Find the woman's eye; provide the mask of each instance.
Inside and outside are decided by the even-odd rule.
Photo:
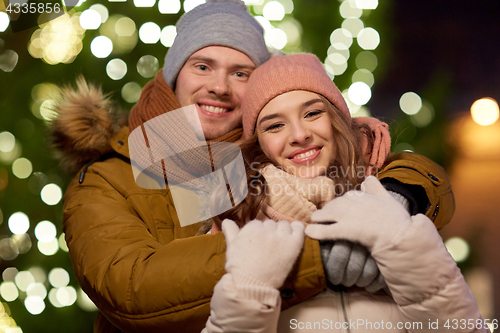
[[[270,132],[279,130],[283,125],[284,124],[276,123],[277,124],[273,124],[269,126],[264,130],[267,132],[271,131]]]
[[[312,118],[324,113],[326,111],[322,110],[313,110],[315,111],[311,111],[306,114],[305,117],[309,117]]]

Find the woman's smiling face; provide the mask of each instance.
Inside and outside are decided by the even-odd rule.
[[[335,156],[334,135],[330,118],[324,104],[317,94],[307,91],[297,90],[282,94],[274,98],[263,108],[258,117],[256,127],[258,141],[265,154],[278,165],[288,172],[302,178],[312,178],[325,174]]]

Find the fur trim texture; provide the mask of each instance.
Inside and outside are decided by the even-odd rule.
[[[104,154],[111,152],[110,140],[126,122],[122,112],[118,110],[108,96],[103,93],[100,87],[88,84],[81,75],[76,82],[76,88],[66,87],[61,90],[61,98],[57,102],[55,111],[57,115],[49,124],[50,141],[63,168],[71,173],[78,171],[82,166]]]

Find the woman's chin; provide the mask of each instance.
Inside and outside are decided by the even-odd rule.
[[[295,171],[294,175],[299,178],[314,178],[320,176],[324,176],[326,173],[326,168],[321,166],[315,166],[311,167],[305,167],[297,168]]]

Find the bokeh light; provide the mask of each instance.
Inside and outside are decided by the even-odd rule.
[[[205,3],[205,0],[185,0],[183,4],[184,11],[187,12],[188,12],[197,6],[202,4]]]
[[[346,71],[347,67],[347,61],[349,56],[349,52],[346,48],[346,50],[340,50],[336,52],[329,53],[325,62],[325,68],[327,73],[335,76],[342,75]]]
[[[265,34],[266,33],[270,31],[274,28],[270,21],[264,17],[259,15],[253,17],[257,20],[264,30]]]
[[[61,268],[54,268],[49,272],[48,277],[49,281],[51,285],[55,288],[65,287],[69,284],[70,280],[70,277],[68,273],[65,269]]]
[[[57,308],[60,308],[65,307],[58,301],[57,296],[58,288],[52,288],[49,292],[48,297],[49,301],[53,306]]]
[[[105,23],[107,20],[109,16],[109,12],[107,8],[104,5],[100,4],[96,4],[91,6],[88,8],[95,11],[98,12],[101,18],[101,23]]]
[[[363,82],[356,82],[352,84],[351,85],[348,90],[349,99],[354,103],[358,105],[365,105],[371,98],[371,90],[369,86],[365,83]]]
[[[430,103],[423,101],[422,106],[418,112],[410,117],[411,121],[415,126],[420,127],[424,127],[430,124],[434,118],[434,109],[432,105]]]
[[[14,149],[16,141],[14,135],[11,133],[6,131],[0,133],[0,151],[6,153],[10,152]]]
[[[276,1],[271,1],[267,3],[266,3],[263,9],[263,16],[270,21],[280,21],[284,18],[285,14],[285,9],[283,5],[280,2]]]
[[[7,267],[2,273],[2,277],[3,281],[7,281],[14,282],[15,280],[16,275],[19,273],[18,269],[15,267]]]
[[[471,108],[471,114],[473,121],[482,126],[486,126],[494,124],[499,118],[499,107],[497,103],[494,99],[490,98],[483,98],[474,102]]]
[[[16,286],[13,282],[7,281],[9,282],[2,282],[0,285],[0,294],[3,299],[8,302],[10,302],[16,300],[19,296],[18,288]]]
[[[373,74],[369,71],[365,69],[359,69],[353,74],[352,78],[352,82],[362,82],[366,83],[369,87],[372,87],[374,83],[374,78]]]
[[[348,106],[349,110],[351,114],[355,114],[360,110],[361,106],[352,102],[349,97],[348,89],[342,91],[342,95]]]
[[[352,36],[358,36],[358,35],[364,28],[364,26],[363,21],[358,18],[348,18],[343,21],[341,28],[348,30],[350,32]]]
[[[349,49],[353,42],[353,39],[352,34],[346,29],[341,28],[334,30],[330,36],[330,41],[332,46],[339,50],[348,49]]]
[[[45,304],[42,298],[38,296],[29,296],[25,299],[24,303],[27,310],[33,315],[37,315],[43,312],[45,308]]]
[[[355,4],[357,8],[363,9],[367,9],[372,10],[377,8],[378,6],[378,0],[355,0]]]
[[[64,251],[65,252],[69,252],[69,249],[65,240],[65,234],[63,233],[59,236],[58,241],[60,249]]]
[[[380,42],[380,36],[378,32],[374,29],[372,28],[365,28],[361,30],[357,36],[357,41],[360,47],[365,50],[373,50],[377,48]]]
[[[445,241],[445,245],[448,251],[453,258],[456,262],[461,262],[465,261],[468,257],[470,252],[470,248],[467,242],[463,239],[459,237],[452,237]]]
[[[10,261],[13,260],[18,256],[19,252],[17,246],[11,242],[12,241],[8,238],[4,238],[0,240],[0,258],[6,261]]]
[[[115,31],[118,36],[129,37],[127,36],[132,36],[136,30],[136,26],[134,21],[131,19],[127,17],[121,17],[116,21],[115,26]]]
[[[31,272],[27,271],[20,271],[15,277],[15,282],[19,290],[23,291],[25,292],[31,284],[35,283],[35,280]]]
[[[0,32],[4,32],[7,28],[8,27],[10,22],[10,18],[8,14],[4,12],[0,12]]]
[[[12,162],[20,157],[21,157],[22,151],[22,146],[16,139],[14,147],[11,151],[7,152],[4,152],[0,150],[0,162],[2,162],[7,165],[12,163]],[[5,179],[3,180],[7,181],[7,173],[4,174],[4,173],[5,169],[0,168],[1,171],[0,172],[0,179]]]
[[[5,50],[7,51],[3,51],[0,55],[0,69],[4,71],[5,72],[12,72],[17,64],[19,59],[19,55],[15,51],[11,50]]]
[[[422,101],[421,97],[417,94],[413,92],[405,92],[401,97],[399,101],[399,103],[401,110],[405,113],[409,115],[413,115],[417,113],[418,113],[422,106]]]
[[[40,106],[40,114],[43,120],[49,122],[54,119],[57,115],[57,113],[55,110],[57,103],[54,101],[56,100],[48,99],[44,101],[43,101]]]
[[[105,36],[98,36],[93,39],[90,46],[92,54],[98,58],[105,58],[109,56],[113,50],[113,44],[111,40],[107,37]]]
[[[352,6],[353,1],[347,0],[348,1],[343,1],[339,8],[340,13],[343,18],[358,18],[362,16],[363,12],[363,10],[355,6]]]
[[[15,160],[12,165],[12,171],[14,175],[20,179],[24,179],[28,178],[31,174],[33,170],[31,162],[28,159],[24,158],[20,158],[16,160]]]
[[[56,297],[58,302],[63,306],[70,306],[74,304],[76,302],[77,298],[77,293],[74,287],[69,286],[67,287],[62,287],[57,289]]]
[[[157,58],[151,55],[146,55],[141,57],[137,63],[137,70],[140,75],[147,78],[153,77],[159,69],[159,62]]]
[[[58,242],[58,240],[54,238],[49,242],[45,242],[39,241],[37,244],[38,249],[43,255],[47,256],[51,256],[57,253],[59,249]]]
[[[95,30],[99,28],[102,22],[102,19],[100,13],[92,9],[88,9],[84,11],[83,11],[79,17],[79,21],[82,28],[88,30]]]
[[[161,30],[160,28],[156,23],[152,22],[146,22],[140,27],[139,32],[139,37],[142,42],[146,44],[154,44],[158,42],[160,40],[161,36]]]
[[[9,228],[13,234],[23,234],[27,232],[30,226],[29,218],[28,217],[25,213],[21,212],[16,212],[10,216],[8,222]]]
[[[55,205],[59,203],[62,198],[62,191],[61,189],[58,185],[54,184],[46,184],[42,189],[40,194],[41,196],[42,201],[46,203],[48,205]]]
[[[359,69],[366,69],[371,72],[372,72],[376,69],[378,65],[378,61],[377,57],[373,52],[369,51],[362,51],[357,55],[355,60],[356,66]]]
[[[109,38],[113,45],[112,54],[127,54],[137,45],[138,39],[138,34],[135,22],[131,19],[122,15],[112,14],[105,23],[103,23],[99,29],[100,34]]]
[[[170,47],[172,46],[174,41],[177,34],[176,27],[173,25],[169,25],[165,27],[164,27],[161,32],[161,36],[160,40],[162,44],[166,47]]]
[[[17,247],[17,249],[20,255],[21,254],[26,253],[31,249],[32,245],[31,239],[29,235],[25,233],[21,234],[15,234],[10,237],[10,242],[12,247]]]
[[[55,100],[60,97],[60,88],[53,84],[49,83],[43,83],[39,84],[32,88],[31,95],[33,102],[31,108],[33,115],[39,119],[46,120],[52,118],[54,114]]]
[[[176,14],[180,11],[181,7],[181,4],[179,0],[160,0],[158,4],[159,12],[163,14]]]
[[[36,237],[39,241],[44,242],[46,243],[51,241],[56,237],[57,233],[55,225],[52,222],[48,221],[40,221],[36,226],[34,231]]]
[[[126,63],[122,60],[118,58],[117,58],[110,60],[106,66],[106,72],[109,77],[114,80],[119,80],[123,78],[126,75],[127,71],[127,67]]]
[[[280,50],[284,48],[286,46],[287,42],[287,37],[286,33],[282,30],[278,28],[275,28],[265,33],[265,38],[266,44],[276,49]]]
[[[32,57],[36,58],[40,58],[49,64],[54,65],[61,63],[71,63],[81,51],[83,47],[82,41],[85,30],[81,27],[79,18],[81,14],[80,12],[71,14],[71,11],[68,15],[64,15],[52,20],[45,24],[41,25],[42,28],[35,30],[32,35],[28,46],[28,50]]]
[[[126,102],[131,103],[135,103],[139,100],[141,92],[141,86],[135,82],[129,82],[122,87],[121,93],[122,97]]]
[[[287,47],[297,47],[301,45],[302,28],[301,23],[296,20],[292,18],[288,18],[278,23],[277,27],[285,32],[287,37],[287,44],[286,42]]]
[[[43,283],[38,283],[36,282],[29,285],[26,291],[27,296],[37,296],[41,298],[42,300],[46,298],[47,294],[47,290],[44,285]]]

